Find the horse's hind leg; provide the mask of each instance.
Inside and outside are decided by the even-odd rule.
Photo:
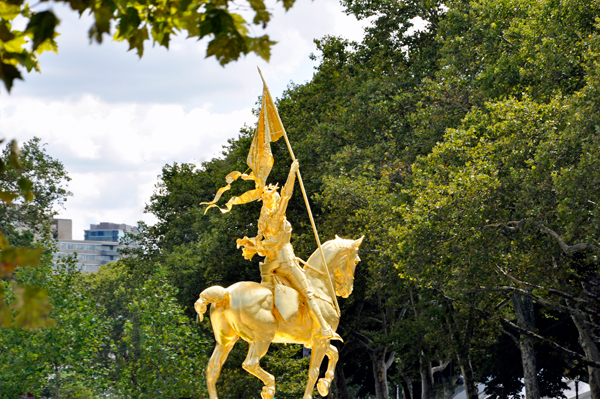
[[[328,367],[324,378],[319,379],[317,386],[318,391],[320,395],[324,397],[328,395],[331,383],[334,377],[335,372],[335,368],[339,357],[337,348],[331,344],[326,353],[328,359]]]
[[[228,340],[223,344],[218,343],[215,347],[212,355],[207,365],[206,374],[207,386],[210,399],[218,399],[216,387],[216,383],[220,374],[222,366],[239,337],[235,335],[232,339]]]
[[[309,369],[309,376],[305,392],[303,399],[312,399],[312,395],[315,383],[319,375],[320,367],[324,357],[327,352],[330,345],[330,340],[313,340],[312,344],[311,359]]]
[[[246,358],[242,365],[244,369],[261,380],[262,380],[265,385],[262,390],[261,395],[262,399],[274,399],[275,395],[275,380],[273,376],[260,367],[260,360],[266,353],[270,345],[270,341],[262,340],[249,342],[249,350]]]

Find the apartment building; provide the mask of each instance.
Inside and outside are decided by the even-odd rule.
[[[125,236],[125,232],[135,233],[137,229],[129,225],[104,222],[97,224],[91,224],[89,230],[84,230],[84,240],[72,240],[72,221],[68,219],[54,219],[52,228],[54,236],[57,240],[58,252],[54,255],[56,259],[68,256],[77,256],[77,264],[83,272],[97,272],[100,266],[119,259],[122,255],[117,251],[121,246],[118,241]]]

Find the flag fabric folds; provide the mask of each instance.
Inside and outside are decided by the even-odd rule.
[[[284,129],[273,100],[266,85],[263,80],[263,91],[258,125],[256,129],[247,159],[247,164],[251,172],[248,174],[236,171],[229,173],[226,177],[227,185],[218,190],[212,202],[203,202],[199,205],[208,205],[204,213],[212,207],[218,207],[222,213],[226,213],[230,211],[234,205],[238,205],[254,201],[260,199],[266,185],[266,181],[274,163],[274,159],[271,150],[270,143],[278,140],[284,133]],[[240,177],[244,180],[254,180],[256,189],[250,190],[239,196],[234,196],[226,203],[224,208],[221,208],[216,205],[223,193],[227,191],[231,188],[231,184]]]

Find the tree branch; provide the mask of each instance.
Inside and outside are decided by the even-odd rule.
[[[510,232],[515,232],[520,230],[525,223],[531,220],[532,219],[521,219],[523,220],[515,221],[510,221],[506,223],[500,223],[488,225],[485,225],[484,228],[503,228],[505,231]]]
[[[551,346],[551,347],[568,356],[574,358],[591,367],[600,368],[600,362],[593,361],[582,355],[576,352],[570,350],[544,337],[529,330],[522,328],[506,319],[502,318],[499,318],[500,322],[506,326],[519,332],[519,334],[525,335],[539,340]]]
[[[501,309],[505,306],[511,302],[511,298],[506,298],[493,308],[496,310],[496,311]]]
[[[350,332],[351,333],[356,336],[356,337],[361,344],[367,348],[367,350],[372,351],[371,347],[373,343],[373,341],[366,336],[357,331],[356,331],[352,329]]]
[[[569,245],[565,243],[561,236],[557,233],[538,222],[533,221],[532,219],[527,218],[517,221],[512,221],[505,223],[498,223],[484,226],[484,228],[502,228],[508,232],[515,232],[521,230],[523,226],[526,222],[534,222],[541,232],[549,235],[555,239],[565,254],[588,250],[595,252],[600,252],[600,247],[593,244],[584,243],[580,243],[569,246]]]
[[[552,230],[539,223],[536,223],[541,231],[553,237],[557,241],[563,252],[567,254],[580,251],[588,250],[596,252],[600,252],[600,247],[596,246],[592,244],[583,243],[579,243],[571,246],[567,245],[562,238],[562,237]]]
[[[446,362],[439,361],[440,363],[440,365],[433,367],[432,368],[432,374],[443,371],[450,363],[450,361],[446,361]]]
[[[519,280],[503,270],[498,266],[496,266],[497,271],[511,281],[516,284],[522,286],[527,286],[532,288],[544,290],[551,294],[563,297],[563,298],[588,305],[591,303],[589,301],[582,298],[576,297],[568,293],[551,288],[547,288]]]
[[[518,332],[546,343],[555,349],[564,354],[579,360],[586,365],[593,367],[600,368],[600,362],[593,361],[580,354],[570,350],[540,335],[526,329],[522,328],[502,317],[497,317],[502,324]],[[492,317],[491,313],[471,305],[468,305],[486,318]],[[434,289],[451,302],[457,302],[457,300],[447,296],[440,290]],[[524,294],[531,295],[527,291],[515,289],[512,287],[508,287],[512,290],[523,291]],[[509,332],[505,330],[501,329],[503,332]]]
[[[393,363],[395,359],[395,351],[392,351],[387,361],[385,361],[384,365],[386,370],[390,368]]]
[[[502,286],[488,289],[481,287],[487,291],[508,292],[512,293],[517,292],[522,295],[527,296],[533,299],[540,304],[561,311],[565,312],[572,315],[576,315],[581,317],[585,317],[591,314],[600,317],[600,312],[587,308],[583,310],[578,309],[566,306],[552,302],[532,293],[532,292],[514,287],[508,286]]]

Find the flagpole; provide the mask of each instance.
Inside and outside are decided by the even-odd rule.
[[[338,316],[341,317],[341,313],[329,271],[322,248],[312,213],[307,195],[304,187],[302,178],[299,170],[296,170],[298,180],[304,199],[317,244],[329,283],[329,288]],[[295,156],[284,127],[278,112],[277,107],[274,106],[277,117],[279,120],[283,131],[283,135],[292,159],[293,161],[297,160]],[[265,88],[270,97],[272,98],[271,94],[262,74],[261,70],[257,67]]]

